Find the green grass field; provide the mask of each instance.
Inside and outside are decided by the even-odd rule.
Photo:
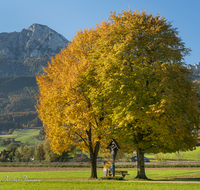
[[[109,189],[114,190],[123,189],[130,190],[128,189],[141,190],[191,190],[189,189],[196,190],[200,189],[200,175],[200,170],[181,170],[147,170],[146,173],[151,180],[147,181],[137,180],[133,180],[136,175],[136,170],[128,170],[130,175],[124,180],[116,181],[118,180],[101,180],[100,178],[103,174],[102,170],[98,170],[99,179],[87,179],[90,175],[90,171],[86,170],[86,171],[81,170],[79,171],[59,171],[37,172],[1,172],[0,177],[3,181],[0,184],[0,189],[18,189],[22,190],[24,189],[29,190],[44,189],[42,190],[51,189],[63,189],[92,190]],[[9,176],[9,179],[18,178],[19,176],[21,180],[23,176],[27,176],[28,180],[40,180],[40,182],[4,182],[4,176]],[[199,182],[199,183],[190,183],[192,182]],[[178,180],[181,183],[177,183]]]
[[[79,182],[62,181],[58,182],[52,181],[43,181],[41,182],[2,182],[0,186],[0,189],[9,190],[199,190],[200,188],[200,184],[188,184],[172,183],[174,184],[166,183],[140,183],[132,182],[128,183],[120,182],[95,182],[97,181],[91,182],[83,182],[77,181]]]
[[[27,176],[29,180],[30,179],[45,180],[72,180],[70,181],[77,180],[87,180],[90,175],[90,170],[74,170],[70,171],[53,171],[33,172],[0,172],[0,179],[4,179],[4,176],[9,176],[9,178],[18,178],[18,177],[22,178],[22,176]],[[153,170],[149,169],[151,170],[146,170],[146,174],[149,179],[158,180],[174,180],[178,179],[184,181],[188,178],[188,181],[193,181],[194,179],[200,182],[200,169],[198,170],[188,169],[170,170],[172,169],[164,170],[166,169],[158,170]],[[134,170],[130,170],[126,169],[130,175],[126,176],[126,180],[133,180],[137,173],[136,169]],[[103,177],[103,172],[101,168],[99,171],[98,169],[98,176],[99,178]]]
[[[0,151],[4,151],[2,150],[6,149],[6,146],[0,146]]]
[[[196,147],[196,150],[183,152],[180,152],[180,159],[194,161],[200,161],[200,147]],[[164,158],[173,159],[178,159],[176,154],[174,153],[169,154],[168,152],[168,154],[164,154]],[[153,154],[145,154],[146,157],[151,158],[155,158],[155,155]]]
[[[11,135],[0,135],[0,137],[1,139],[14,138],[16,142],[17,141],[22,141],[20,142],[24,143],[28,142],[32,144],[32,143],[35,144],[39,141],[36,137],[39,133],[40,130],[38,129],[22,129],[18,131],[14,131]],[[0,147],[0,150],[3,150],[4,148],[5,147]]]

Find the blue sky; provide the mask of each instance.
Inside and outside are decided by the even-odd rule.
[[[173,21],[172,25],[178,29],[179,35],[185,43],[187,47],[192,49],[191,55],[185,58],[185,63],[190,64],[200,62],[200,55],[199,51],[200,39],[200,0],[123,0],[98,0],[100,1],[92,0],[0,0],[0,32],[13,32],[15,31],[20,32],[22,29],[27,28],[34,23],[44,24],[61,34],[70,41],[79,29],[95,27],[95,25],[103,19],[108,19],[111,10],[119,13],[123,10],[128,10],[129,5],[132,11],[139,10],[147,10],[147,13],[152,13],[154,16],[158,13],[169,21]]]

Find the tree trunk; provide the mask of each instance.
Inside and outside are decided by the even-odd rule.
[[[97,171],[96,167],[97,169],[96,162],[96,161],[94,153],[92,153],[91,155],[90,153],[91,167],[91,174],[90,178],[97,178]]]
[[[137,172],[138,170],[136,178],[141,179],[148,179],[146,176],[145,172],[144,157],[144,153],[139,147],[137,150]]]
[[[97,178],[97,157],[100,145],[100,142],[98,141],[97,140],[96,145],[94,151],[93,150],[92,146],[90,149],[90,154],[91,168],[91,174],[90,178]]]
[[[100,141],[96,141],[96,144],[94,148],[93,149],[92,138],[92,134],[91,125],[89,122],[89,130],[86,130],[86,132],[88,139],[88,146],[90,154],[91,170],[91,174],[90,178],[97,178],[97,166],[96,161],[97,163],[97,157],[100,146]]]

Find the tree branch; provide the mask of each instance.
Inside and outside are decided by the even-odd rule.
[[[87,142],[79,133],[75,132],[75,134],[76,134],[84,141],[85,145],[89,148],[89,146]]]

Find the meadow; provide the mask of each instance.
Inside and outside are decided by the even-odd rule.
[[[51,189],[65,189],[98,190],[102,189],[117,190],[123,189],[127,190],[131,189],[138,190],[191,190],[189,189],[196,190],[200,189],[200,169],[192,169],[188,168],[176,169],[166,168],[158,169],[146,168],[146,175],[150,180],[146,181],[133,179],[135,178],[137,172],[136,169],[126,169],[130,175],[126,176],[124,180],[102,180],[101,177],[103,176],[102,167],[98,171],[98,179],[89,179],[90,174],[90,170],[85,170],[55,171],[39,171],[35,172],[31,171],[27,172],[2,172],[0,168],[0,189],[10,189],[31,190],[44,189],[42,190]],[[10,135],[0,135],[0,139],[12,138],[23,143],[27,142],[36,144],[38,141],[36,137],[39,133],[39,129],[28,129],[30,130],[22,129],[24,130],[16,131]],[[184,160],[190,162],[197,162],[200,160],[199,156],[200,152],[200,147],[198,147],[193,151],[181,152],[179,159],[175,153],[162,155],[164,158],[168,158],[174,162],[178,159]],[[23,176],[27,176],[28,180],[39,180],[39,182],[23,182],[25,181],[13,182],[5,181],[5,177],[7,175],[10,180],[14,179],[18,179],[22,180]],[[155,158],[155,154],[145,154],[146,157],[151,158]],[[151,164],[152,160],[151,162],[146,164]]]
[[[200,184],[194,184],[166,183],[136,183],[110,182],[83,182],[77,181],[79,182],[62,181],[58,182],[52,181],[43,181],[41,182],[11,182],[2,182],[0,186],[0,189],[13,190],[43,190],[95,190],[145,190],[188,190],[192,189],[194,190],[198,190],[200,186]]]
[[[17,141],[21,141],[21,143],[27,143],[27,142],[31,144],[36,144],[39,140],[36,138],[39,133],[40,130],[38,129],[21,129],[17,131],[14,131],[12,134],[8,135],[0,135],[0,138],[3,139],[14,138],[16,142]],[[1,148],[0,146],[0,151],[6,148],[2,146]]]
[[[174,153],[160,154],[164,159],[173,160],[178,160],[193,161],[200,161],[200,146],[197,146],[195,150],[191,151],[180,152],[178,155],[178,153]],[[151,159],[151,158],[155,159],[155,154],[145,154],[145,156]]]
[[[29,172],[0,172],[0,179],[2,179],[2,182],[0,182],[0,189],[34,189],[44,189],[42,190],[51,189],[81,189],[94,190],[107,189],[116,190],[120,189],[149,190],[180,190],[188,190],[193,189],[197,190],[200,189],[200,170],[196,169],[182,169],[174,170],[170,169],[166,170],[165,169],[159,170],[155,170],[150,169],[146,170],[147,177],[152,180],[135,180],[134,178],[136,175],[137,170],[128,170],[129,176],[126,176],[125,180],[102,180],[101,178],[103,174],[103,170],[98,170],[98,179],[87,179],[90,175],[90,170],[84,170],[72,171],[74,170],[66,171],[51,171]],[[21,180],[25,175],[30,180],[41,180],[38,182],[5,182],[5,176],[7,176],[11,179],[16,179],[19,177]]]

